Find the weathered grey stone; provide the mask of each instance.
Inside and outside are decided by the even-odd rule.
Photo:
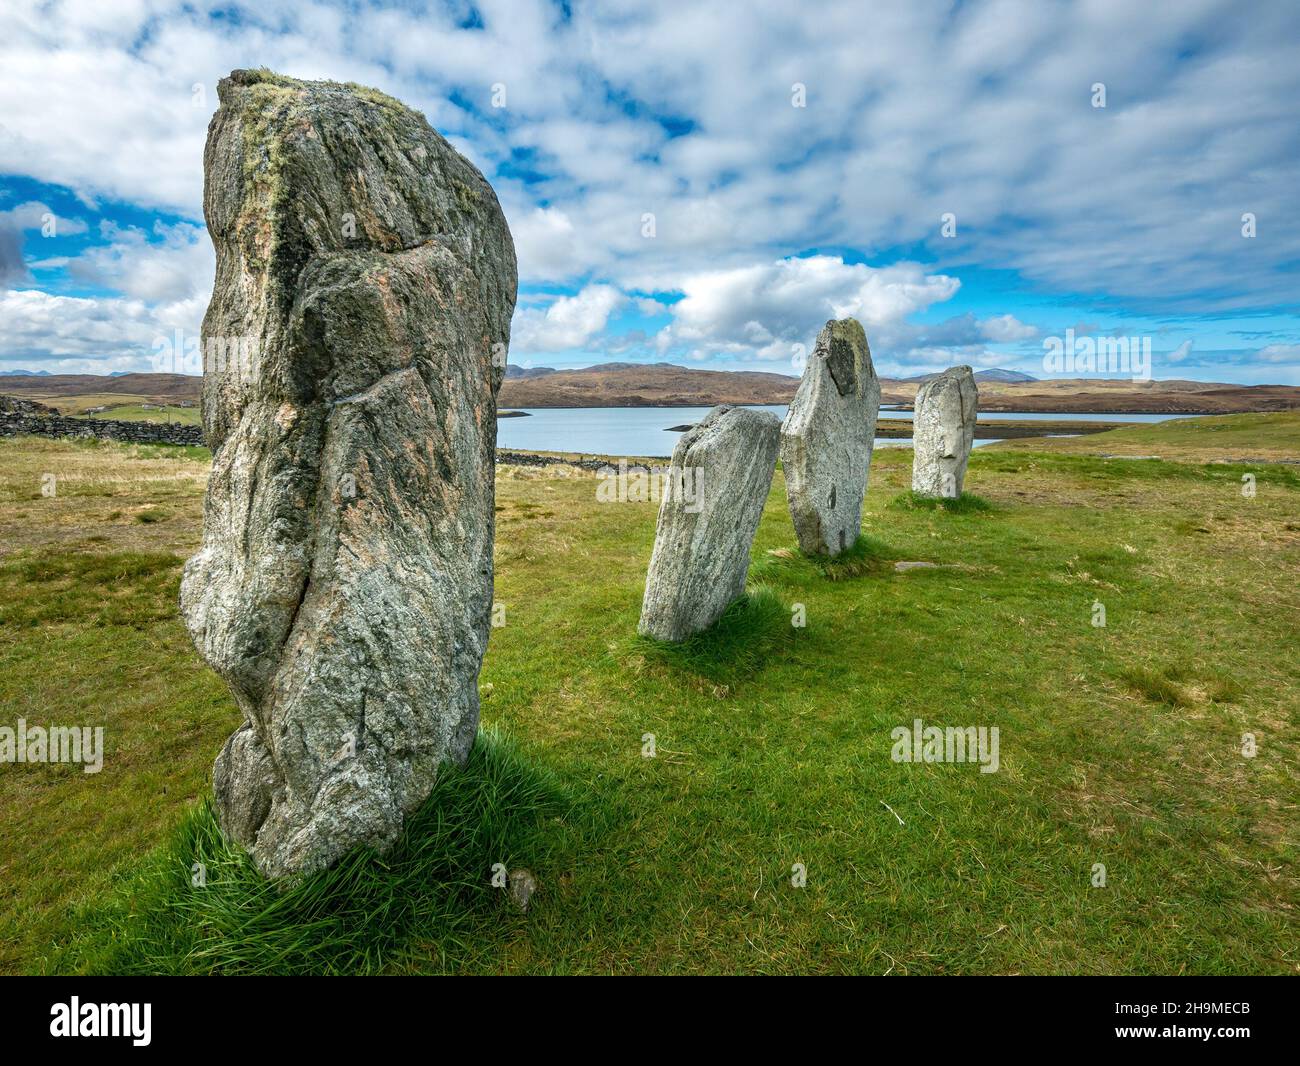
[[[779,445],[780,421],[771,413],[724,405],[716,407],[678,440],[663,493],[638,630],[641,634],[675,642],[710,626],[744,592],[752,543],[771,485]]]
[[[356,86],[292,80],[264,71],[236,71],[219,85],[221,106],[211,122],[205,156],[205,215],[217,252],[216,282],[204,323],[204,427],[213,455],[201,550],[185,566],[180,607],[197,649],[231,688],[246,720],[224,747],[213,769],[220,825],[271,876],[319,869],[360,843],[382,849],[399,835],[405,815],[427,797],[441,763],[466,759],[479,722],[477,678],[490,627],[496,407],[516,293],[516,257],[504,216],[487,181],[416,113],[380,93]]]
[[[918,391],[914,406],[913,492],[923,496],[956,498],[960,497],[973,440],[978,408],[978,391],[970,366],[958,366],[947,370],[923,384]]]
[[[881,393],[863,327],[850,318],[828,322],[820,333],[782,427],[780,452],[790,511],[801,550],[811,554],[835,555],[853,546],[860,532],[862,507],[868,481]]]

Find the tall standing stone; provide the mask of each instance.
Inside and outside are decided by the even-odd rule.
[[[723,405],[714,408],[679,440],[674,452],[661,504],[638,630],[643,635],[676,642],[709,626],[744,593],[751,547],[771,486],[779,444],[780,421],[770,413]]]
[[[819,336],[781,430],[781,456],[789,506],[800,548],[809,554],[836,555],[853,546],[858,537],[875,436],[881,392],[863,328],[855,319],[828,321]]]
[[[949,369],[924,383],[918,391],[914,406],[914,438],[913,491],[922,496],[954,498],[960,497],[974,436],[978,407],[978,393],[972,370],[968,365]]]
[[[204,427],[213,453],[201,550],[185,565],[181,610],[197,649],[233,691],[246,721],[228,740],[214,766],[215,805],[223,832],[246,847],[263,873],[276,876],[326,867],[355,845],[387,846],[399,835],[405,816],[428,796],[441,763],[465,760],[475,738],[479,713],[477,679],[489,631],[493,579],[495,410],[516,294],[516,261],[510,232],[491,186],[418,113],[375,91],[352,85],[299,81],[263,71],[236,71],[222,81],[205,151],[205,215],[217,254],[216,280],[204,323]]]

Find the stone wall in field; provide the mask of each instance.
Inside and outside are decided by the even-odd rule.
[[[39,402],[24,399],[14,396],[0,394],[0,413],[7,413],[46,416],[56,415],[60,413],[57,409],[45,405]]]
[[[199,445],[204,444],[201,427],[172,423],[91,419],[60,416],[41,416],[15,412],[0,412],[0,437],[32,435],[56,438],[69,437],[83,438],[87,437],[129,443]]]

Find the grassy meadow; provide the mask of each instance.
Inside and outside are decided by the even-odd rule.
[[[64,416],[125,421],[161,421],[198,426],[201,422],[201,412],[198,405],[184,406],[159,403],[157,399],[145,396],[120,393],[84,393],[73,395],[24,390],[21,398],[34,400],[56,409]]]
[[[493,631],[481,678],[484,732],[467,768],[448,771],[398,847],[287,886],[265,886],[215,832],[207,798],[212,760],[240,716],[224,686],[197,658],[177,614],[180,563],[199,543],[207,454],[203,449],[0,439],[0,724],[104,725],[103,772],[67,765],[0,765],[0,972],[970,973],[1300,973],[1300,653],[1300,412],[1180,421],[1069,440],[1019,440],[976,450],[960,505],[932,508],[910,497],[910,449],[877,449],[858,550],[842,564],[822,565],[798,554],[778,471],[753,551],[751,594],[714,632],[673,650],[634,635],[658,507],[652,503],[597,504],[594,475],[572,467],[498,468],[496,594],[507,623]],[[893,762],[891,729],[925,725],[999,727],[1000,765]],[[491,880],[493,864],[531,870],[539,888],[525,914]]]

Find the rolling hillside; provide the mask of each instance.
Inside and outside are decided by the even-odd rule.
[[[684,406],[711,406],[715,404],[781,404],[790,402],[799,383],[796,377],[780,373],[706,370],[667,364],[608,363],[577,370],[510,367],[498,398],[501,408]],[[980,372],[980,410],[991,412],[1207,413],[1212,414],[1279,411],[1300,408],[1300,387],[1276,385],[1249,386],[1176,380],[1135,383],[1126,379],[1093,379],[1004,381],[1005,371]],[[110,407],[121,405],[198,406],[201,380],[191,376],[149,373],[113,377],[92,375],[7,376],[0,380],[0,393],[52,405],[69,414],[82,414],[92,407]],[[919,388],[918,379],[908,380],[882,379],[882,404],[911,405]]]

